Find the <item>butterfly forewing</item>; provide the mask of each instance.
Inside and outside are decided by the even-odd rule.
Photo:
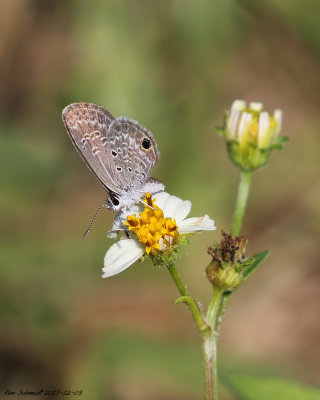
[[[74,145],[88,166],[97,177],[108,192],[112,191],[117,193],[119,190],[119,185],[113,180],[110,172],[111,168],[110,163],[112,161],[108,137],[108,129],[114,118],[104,107],[96,105],[92,103],[75,103],[68,106],[63,110],[62,117],[68,133]]]

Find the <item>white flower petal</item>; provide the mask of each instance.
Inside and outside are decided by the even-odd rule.
[[[171,218],[176,220],[177,224],[181,221],[190,213],[191,207],[191,201],[185,201],[175,196],[170,195],[165,192],[160,192],[154,196],[156,200],[155,203],[163,212],[165,218],[171,217]]]
[[[249,108],[254,111],[258,112],[262,111],[263,107],[263,104],[260,102],[252,102],[249,104]]]
[[[178,225],[178,230],[180,234],[194,233],[198,231],[207,230],[215,230],[216,228],[214,224],[214,221],[210,219],[208,215],[204,215],[203,217],[199,217],[189,218],[180,222]]]
[[[276,129],[276,134],[277,134],[281,131],[282,127],[282,111],[278,109],[274,111],[274,117],[276,124],[277,128]]]
[[[157,206],[161,209],[163,209],[163,207],[166,201],[170,196],[170,194],[166,192],[162,191],[162,192],[157,193],[153,195],[152,196],[153,201],[154,199],[156,200],[155,202]]]
[[[241,111],[246,108],[246,102],[242,100],[235,100],[232,105],[231,108],[231,110],[236,110]]]
[[[127,268],[140,258],[144,254],[144,250],[143,246],[139,244],[136,240],[132,239],[124,239],[117,242],[110,247],[105,256],[104,261],[103,273],[102,277],[105,278],[112,276],[121,272]]]
[[[191,210],[192,205],[190,201],[188,200],[186,200],[181,203],[180,203],[175,210],[172,215],[172,219],[175,219],[177,224],[178,224],[185,219],[190,212]]]
[[[227,138],[230,139],[236,139],[237,133],[237,129],[240,116],[240,111],[236,109],[233,109],[231,112],[227,122]]]
[[[239,125],[238,134],[238,139],[240,144],[242,144],[243,141],[246,133],[247,133],[249,123],[252,121],[252,114],[247,112],[243,112],[241,116]]]
[[[270,120],[269,113],[267,112],[262,112],[259,116],[259,120],[258,139],[258,143],[259,147],[263,147],[268,144],[268,139],[269,139],[268,135],[270,126]]]

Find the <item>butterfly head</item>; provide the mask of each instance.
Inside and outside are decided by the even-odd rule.
[[[121,198],[120,198],[113,194],[111,194],[107,200],[107,201],[108,206],[106,207],[114,211],[118,212],[123,206],[122,201],[121,203]]]

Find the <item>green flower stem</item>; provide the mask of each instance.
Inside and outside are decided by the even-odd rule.
[[[207,312],[206,319],[207,317],[208,328],[202,332],[202,346],[204,363],[205,381],[205,400],[218,400],[217,383],[217,337],[218,333],[216,329],[218,325],[219,311],[221,307],[221,303],[223,299],[223,290],[214,287],[214,293]]]
[[[204,364],[205,384],[205,400],[218,400],[217,383],[217,349],[216,334],[212,328],[208,327],[202,334],[202,348]]]
[[[187,289],[180,276],[175,266],[176,265],[172,263],[167,266],[170,273],[182,297],[183,296],[190,296]]]
[[[204,331],[208,326],[204,319],[204,318],[201,312],[198,304],[195,299],[190,296],[187,289],[180,276],[174,264],[172,263],[167,266],[170,273],[179,291],[182,296],[178,298],[175,302],[175,304],[183,303],[187,304],[187,305],[191,312],[200,332]]]
[[[209,305],[206,317],[207,317],[207,321],[209,326],[214,327],[216,323],[219,316],[219,311],[221,307],[221,303],[223,299],[223,291],[215,286],[211,301]]]
[[[232,225],[232,236],[239,236],[241,232],[242,223],[247,203],[248,196],[250,189],[252,178],[253,171],[241,171],[237,197],[236,202]]]

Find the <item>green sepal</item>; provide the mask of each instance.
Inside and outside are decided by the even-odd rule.
[[[223,269],[224,269],[230,266],[230,262],[226,261],[221,261],[220,264]]]
[[[251,146],[253,148],[258,149],[259,148],[257,143],[256,143],[252,141],[251,141],[248,143],[250,147]]]
[[[190,242],[187,236],[185,235],[181,235],[179,239],[179,244],[182,245],[189,245],[190,243]]]
[[[285,136],[280,136],[278,137],[277,137],[276,141],[271,147],[271,149],[280,150],[284,149],[283,148],[283,144],[284,144],[290,141],[289,137]]]
[[[290,141],[290,138],[287,136],[281,135],[283,136],[278,136],[276,142],[276,144],[282,144],[286,143]]]
[[[243,276],[244,280],[246,280],[247,279],[249,275],[251,275],[254,271],[271,252],[272,251],[268,250],[257,254],[252,257],[251,257],[247,260],[254,259],[247,268],[244,269]]]
[[[225,137],[225,129],[222,127],[216,127],[216,130],[219,136]]]
[[[192,313],[194,319],[200,331],[205,331],[208,327],[207,323],[205,322],[201,312],[198,304],[195,300],[195,299],[189,296],[182,296],[175,300],[174,304],[186,303],[189,307]]]

